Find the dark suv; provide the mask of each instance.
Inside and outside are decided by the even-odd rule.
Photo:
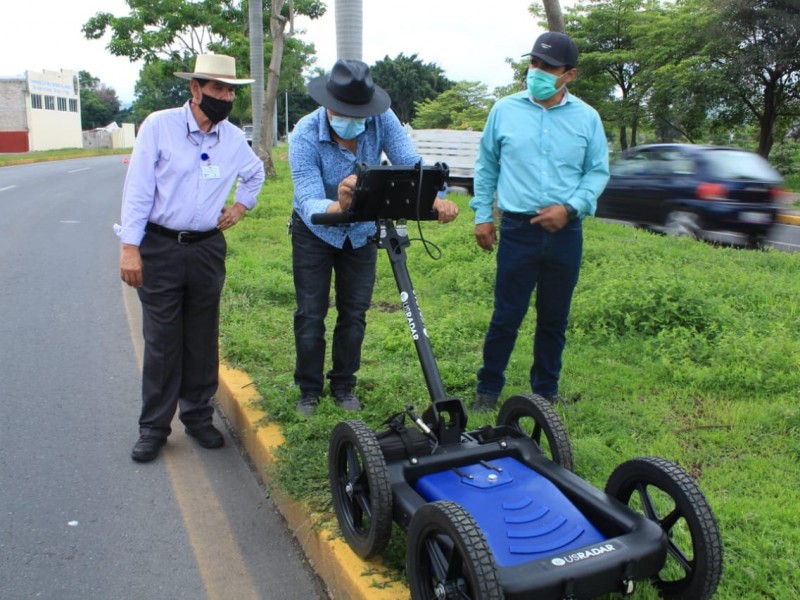
[[[636,147],[625,152],[620,159],[611,164],[609,184],[598,200],[596,216],[627,221],[661,230],[670,235],[687,235],[701,239],[709,231],[737,232],[746,236],[748,246],[758,246],[775,220],[778,203],[783,192],[781,175],[763,158],[755,153],[735,148],[682,144],[655,144]]]

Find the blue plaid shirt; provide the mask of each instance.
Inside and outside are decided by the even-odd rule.
[[[372,165],[379,165],[382,151],[393,165],[415,165],[420,159],[403,127],[391,109],[379,115],[366,119],[366,130],[357,137],[357,151],[356,156],[332,139],[325,108],[321,107],[299,120],[289,139],[289,160],[294,188],[294,209],[313,233],[328,244],[341,248],[349,236],[353,248],[363,247],[375,232],[375,223],[365,222],[335,226],[315,225],[311,223],[311,214],[326,212],[328,206],[338,198],[338,184],[345,178],[354,173],[356,164],[362,162]]]

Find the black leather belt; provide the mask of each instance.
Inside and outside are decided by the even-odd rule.
[[[536,216],[536,214],[519,213],[509,212],[503,212],[502,216],[513,220],[520,221],[528,222]]]
[[[181,231],[173,230],[151,222],[148,222],[145,228],[146,232],[153,233],[166,237],[174,238],[180,244],[191,244],[211,237],[221,233],[221,230],[217,228],[207,231],[202,232],[196,231]]]

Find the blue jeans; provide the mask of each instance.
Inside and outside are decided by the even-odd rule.
[[[350,391],[356,382],[356,373],[360,366],[361,349],[366,327],[366,312],[370,304],[374,285],[377,248],[372,242],[358,249],[351,248],[348,238],[344,248],[340,249],[325,242],[312,233],[297,215],[292,215],[293,273],[297,305],[294,317],[294,331],[296,350],[295,382],[303,393],[321,396],[324,385],[323,372],[326,352],[325,321],[328,310],[332,276],[335,272],[335,304],[337,315],[332,344],[332,368],[327,374],[332,390]]]
[[[530,224],[527,219],[504,215],[500,228],[493,314],[485,339],[483,351],[483,366],[478,372],[477,392],[499,396],[505,383],[505,371],[516,341],[519,328],[528,310],[532,294],[536,289],[536,324],[533,346],[533,362],[530,372],[530,383],[532,392],[546,397],[557,393],[570,306],[573,292],[578,280],[582,254],[582,226],[580,220],[571,221],[562,230],[551,234],[539,226]]]

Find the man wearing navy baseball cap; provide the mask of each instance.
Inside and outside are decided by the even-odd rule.
[[[473,410],[493,410],[505,383],[505,370],[535,289],[536,325],[533,340],[533,362],[530,372],[530,390],[555,404],[563,402],[558,390],[571,297],[578,280],[582,254],[582,218],[595,213],[596,201],[608,181],[608,144],[600,117],[594,109],[566,90],[577,74],[578,48],[564,32],[545,32],[537,38],[530,53],[526,90],[501,99],[492,108],[482,135],[474,176],[475,196],[469,205],[475,212],[475,234],[478,245],[489,252],[498,244],[493,314],[484,343],[482,368],[477,372],[478,382]],[[502,215],[498,242],[493,213],[494,198]]]

